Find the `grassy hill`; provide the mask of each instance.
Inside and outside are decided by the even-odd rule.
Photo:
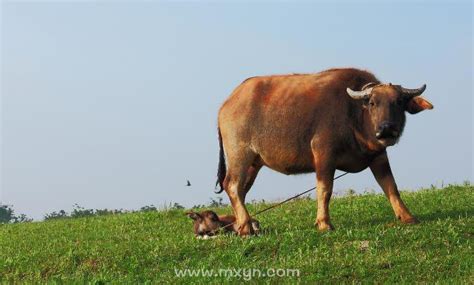
[[[115,282],[172,282],[217,283],[246,280],[279,282],[299,280],[304,283],[311,281],[326,283],[370,283],[401,282],[474,284],[474,187],[469,185],[402,193],[402,198],[422,223],[412,226],[402,225],[395,220],[388,202],[383,195],[372,195],[350,196],[333,199],[331,205],[332,220],[337,230],[326,233],[318,233],[313,226],[315,218],[315,200],[302,199],[286,204],[259,217],[264,232],[261,236],[244,239],[226,234],[210,240],[196,240],[192,233],[192,223],[182,210],[126,214],[19,224],[0,225],[0,281],[66,281],[99,283],[110,281]],[[203,273],[219,276],[202,276],[203,272],[188,272],[199,276],[177,277],[177,270],[212,270]],[[265,204],[249,205],[251,212],[264,208]],[[230,208],[217,208],[217,213],[231,213]]]

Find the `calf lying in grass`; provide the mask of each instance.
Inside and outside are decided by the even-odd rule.
[[[192,211],[185,214],[194,220],[194,233],[197,238],[207,239],[211,237],[215,237],[220,231],[238,233],[238,227],[235,216],[231,215],[217,215],[214,211],[207,210],[200,213],[197,213]],[[251,223],[254,233],[258,234],[260,230],[259,222],[255,219],[251,219]]]

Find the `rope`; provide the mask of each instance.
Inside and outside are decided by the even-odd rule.
[[[312,188],[300,193],[285,200],[276,204],[270,206],[261,210],[256,212],[253,216],[256,216],[267,211],[268,211],[281,205],[297,198],[317,188],[316,186]],[[344,173],[339,175],[334,178],[333,181],[350,173],[346,172]],[[223,229],[233,225],[236,222],[234,222],[221,227]]]
[[[277,207],[283,204],[299,197],[317,188],[318,187],[314,187],[312,188],[307,190],[303,192],[289,198],[283,201],[266,208],[262,210],[256,212],[253,216],[257,216],[257,215],[265,212],[272,209]],[[337,176],[333,179],[333,181],[339,178],[348,174],[348,172],[346,172],[342,174]]]

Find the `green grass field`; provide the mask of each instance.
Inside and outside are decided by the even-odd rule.
[[[469,185],[402,193],[403,200],[422,223],[412,226],[402,225],[396,221],[386,197],[372,194],[333,198],[331,205],[331,213],[335,231],[324,233],[318,233],[313,225],[315,218],[315,201],[308,199],[300,199],[259,216],[263,232],[261,236],[244,239],[230,235],[223,235],[211,240],[196,240],[192,233],[192,221],[184,215],[183,210],[126,214],[19,224],[0,225],[0,282],[40,281],[51,281],[100,283],[104,282],[123,283],[169,283],[220,283],[228,281],[235,282],[245,280],[277,282],[364,283],[426,283],[474,284],[474,187]],[[177,277],[176,270],[214,270],[211,276]],[[268,205],[262,204],[249,205],[251,213]],[[217,213],[231,213],[230,208],[217,208]],[[300,272],[291,271],[286,269],[296,269]]]

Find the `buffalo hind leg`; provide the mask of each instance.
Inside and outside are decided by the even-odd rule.
[[[250,216],[245,206],[245,198],[248,186],[249,190],[251,185],[256,176],[256,172],[254,177],[248,177],[248,172],[255,156],[249,157],[249,154],[243,155],[244,154],[238,156],[228,155],[229,166],[225,180],[225,190],[230,200],[234,213],[238,227],[238,234],[241,236],[247,236],[254,233],[250,222]]]
[[[255,181],[256,177],[257,177],[258,173],[262,166],[261,164],[256,164],[256,163],[249,167],[249,168],[247,171],[247,175],[246,182],[244,187],[245,191],[245,195],[248,193],[252,186]]]

